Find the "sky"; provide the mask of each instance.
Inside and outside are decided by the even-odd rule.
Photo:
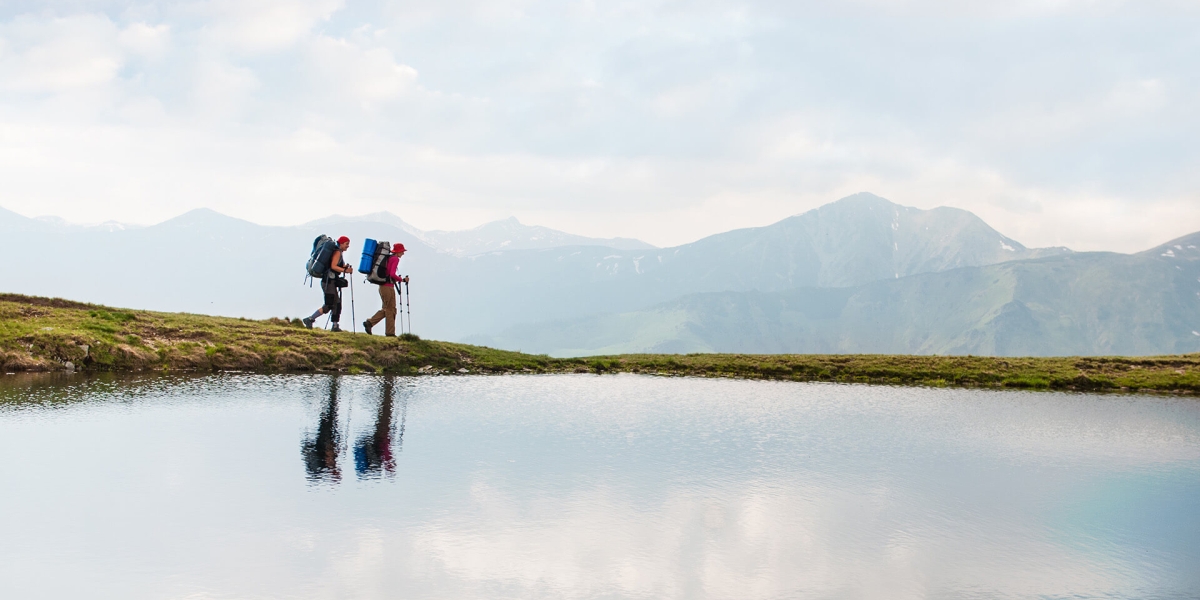
[[[1193,0],[1011,0],[999,3],[938,0],[743,0],[486,1],[222,0],[207,1],[7,0],[0,4],[0,206],[28,216],[55,215],[80,224],[116,220],[150,225],[202,206],[262,224],[298,224],[329,215],[390,211],[422,229],[463,229],[506,217],[595,237],[633,236],[662,247],[739,227],[765,225],[863,190],[915,208],[951,206],[973,211],[1003,233],[1029,246],[1065,245],[1077,250],[1138,251],[1200,229],[1200,3]]]

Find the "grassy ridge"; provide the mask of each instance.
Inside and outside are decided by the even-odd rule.
[[[961,356],[867,355],[773,355],[691,354],[687,355],[627,355],[578,359],[595,372],[643,372],[694,376],[903,385],[985,387],[1103,391],[1165,391],[1200,394],[1200,358],[1198,354],[1152,357],[1061,357],[1027,358]]]
[[[236,370],[275,372],[326,370],[410,374],[431,373],[622,372],[693,376],[914,385],[1068,389],[1105,391],[1132,390],[1200,393],[1200,356],[1021,358],[865,355],[631,355],[560,359],[408,337],[400,339],[303,329],[298,322],[275,319],[260,321],[196,315],[117,309],[65,300],[0,294],[0,366],[5,372],[78,370],[97,371],[197,371]]]
[[[402,339],[305,329],[298,321],[272,319],[261,321],[187,314],[118,309],[69,301],[7,294],[0,296],[0,365],[6,372],[63,370],[69,368],[94,371],[192,371],[237,370],[273,372],[327,370],[406,373],[453,370],[464,369],[475,372],[545,371],[551,362],[549,358],[450,343],[427,341],[410,335]]]

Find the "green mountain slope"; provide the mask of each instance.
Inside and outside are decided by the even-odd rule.
[[[924,274],[848,288],[804,288],[780,292],[727,292],[690,295],[643,310],[512,328],[497,336],[475,341],[497,346],[558,355],[581,355],[637,352],[878,353],[1022,355],[1036,356],[1122,354],[1137,355],[1200,352],[1200,232],[1140,254],[1082,253]]]

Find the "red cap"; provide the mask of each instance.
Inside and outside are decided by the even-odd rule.
[[[405,246],[401,243],[394,243],[391,251],[395,254],[405,252]]]
[[[346,236],[342,236],[337,239],[339,245],[344,243],[348,243],[351,239]]]

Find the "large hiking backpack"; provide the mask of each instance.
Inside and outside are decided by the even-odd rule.
[[[367,281],[379,285],[391,285],[391,280],[387,268],[387,260],[391,255],[391,244],[386,241],[380,241],[377,244],[372,260],[370,269],[367,273]]]
[[[337,243],[326,235],[322,234],[317,237],[314,241],[310,258],[307,263],[306,268],[308,275],[315,279],[319,279],[325,276],[329,270],[332,257],[338,247]]]

